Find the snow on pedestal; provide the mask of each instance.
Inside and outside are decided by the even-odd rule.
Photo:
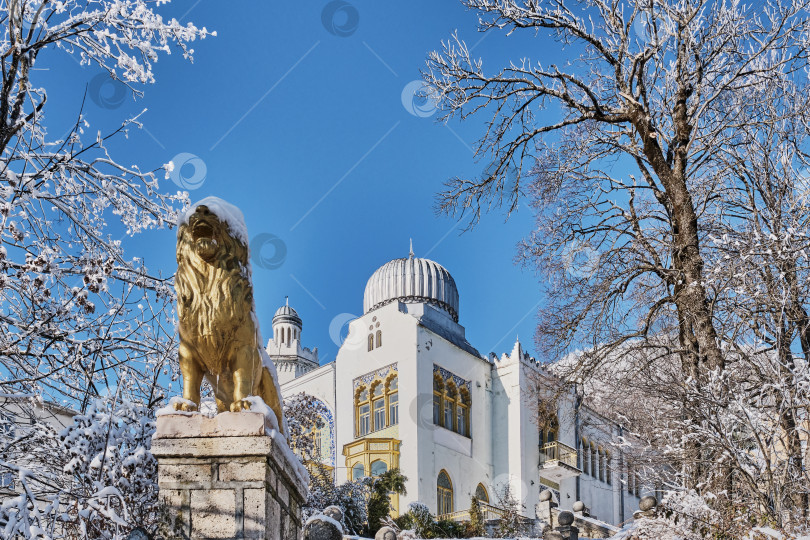
[[[157,419],[156,431],[152,443],[152,452],[159,462],[158,480],[160,495],[169,509],[169,518],[175,520],[184,538],[198,540],[219,538],[297,540],[301,529],[301,507],[307,494],[306,484],[299,471],[300,465],[288,449],[286,443],[262,412],[225,412],[210,418],[200,414],[162,414]]]

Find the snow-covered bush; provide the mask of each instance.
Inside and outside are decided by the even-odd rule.
[[[72,477],[71,489],[77,499],[67,515],[84,530],[94,531],[93,537],[111,537],[122,528],[128,530],[131,526],[147,524],[154,521],[158,505],[157,462],[150,452],[152,435],[155,429],[154,416],[150,410],[140,405],[124,403],[114,407],[108,402],[95,401],[86,414],[75,416],[74,424],[61,432],[62,446],[70,459],[63,470]]]
[[[495,533],[496,537],[501,538],[511,538],[525,534],[526,530],[525,521],[521,514],[523,507],[522,503],[517,499],[509,483],[505,483],[496,489],[497,506],[502,510],[502,514],[497,526]]]
[[[321,465],[316,464],[311,468],[308,500],[302,509],[305,520],[319,513],[328,506],[337,505],[343,512],[343,529],[352,534],[361,534],[367,521],[367,506],[371,491],[368,479],[359,480],[336,485],[332,472]]]
[[[429,538],[433,536],[433,532],[436,522],[435,518],[426,505],[420,502],[411,502],[408,506],[407,511],[395,520],[396,524],[404,531],[411,531],[413,538]]]
[[[23,492],[18,496],[4,501],[0,507],[0,528],[6,537],[17,535],[27,538],[122,538],[136,525],[152,527],[159,515],[156,459],[150,453],[151,439],[155,426],[153,412],[142,405],[99,400],[92,403],[86,413],[75,416],[71,425],[58,432],[48,423],[35,423],[26,429],[18,429],[13,440],[4,446],[0,458],[0,465],[16,471]]]

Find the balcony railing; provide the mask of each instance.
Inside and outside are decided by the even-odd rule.
[[[479,507],[482,513],[484,521],[502,518],[505,512],[501,509],[484,502],[478,500]],[[469,509],[445,514],[437,516],[437,519],[442,520],[450,520],[458,522],[471,521]]]
[[[572,467],[577,468],[577,450],[557,441],[541,445],[540,454],[541,466],[550,461],[554,461],[563,463]]]
[[[542,477],[558,482],[563,479],[577,476],[582,473],[577,466],[578,459],[577,452],[575,449],[557,441],[545,444],[540,446],[540,461],[539,466]]]

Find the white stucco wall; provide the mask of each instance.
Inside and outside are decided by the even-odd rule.
[[[434,513],[437,509],[436,481],[441,470],[447,471],[453,485],[453,510],[457,511],[469,508],[470,500],[479,482],[484,485],[492,501],[493,489],[491,422],[492,414],[491,385],[491,368],[489,362],[460,348],[421,324],[418,328],[419,347],[417,365],[420,402],[426,403],[426,421],[419,422],[418,439],[419,500],[429,506]],[[439,426],[433,424],[433,368],[434,364],[470,383],[471,407],[470,411],[471,437],[465,437]]]
[[[344,445],[355,440],[354,411],[354,379],[396,363],[399,375],[399,413],[400,421],[396,429],[385,429],[385,436],[399,439],[403,442],[400,448],[400,468],[407,477],[406,488],[409,494],[417,491],[418,478],[412,471],[416,471],[416,424],[405,420],[411,417],[416,401],[416,370],[406,367],[416,365],[416,326],[414,318],[400,312],[399,304],[394,302],[350,322],[348,336],[339,350],[336,361],[337,411],[344,411],[346,420],[337,423],[337,445],[340,454]],[[367,351],[367,337],[370,325],[375,327],[378,321],[382,332],[383,346]],[[348,475],[345,466],[345,460],[341,453],[337,477],[339,482],[347,481]],[[373,431],[368,437],[376,436]]]

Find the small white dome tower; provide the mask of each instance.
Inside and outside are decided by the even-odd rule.
[[[272,324],[273,328],[273,339],[277,345],[285,345],[289,346],[296,341],[300,341],[300,336],[302,328],[302,320],[294,309],[289,306],[289,298],[286,297],[285,305],[280,307],[276,312],[273,318]]]
[[[277,310],[272,320],[273,336],[267,345],[267,352],[276,367],[280,385],[317,368],[319,364],[317,348],[311,350],[301,345],[302,320],[296,311],[289,304],[289,299],[287,298],[284,305]]]

